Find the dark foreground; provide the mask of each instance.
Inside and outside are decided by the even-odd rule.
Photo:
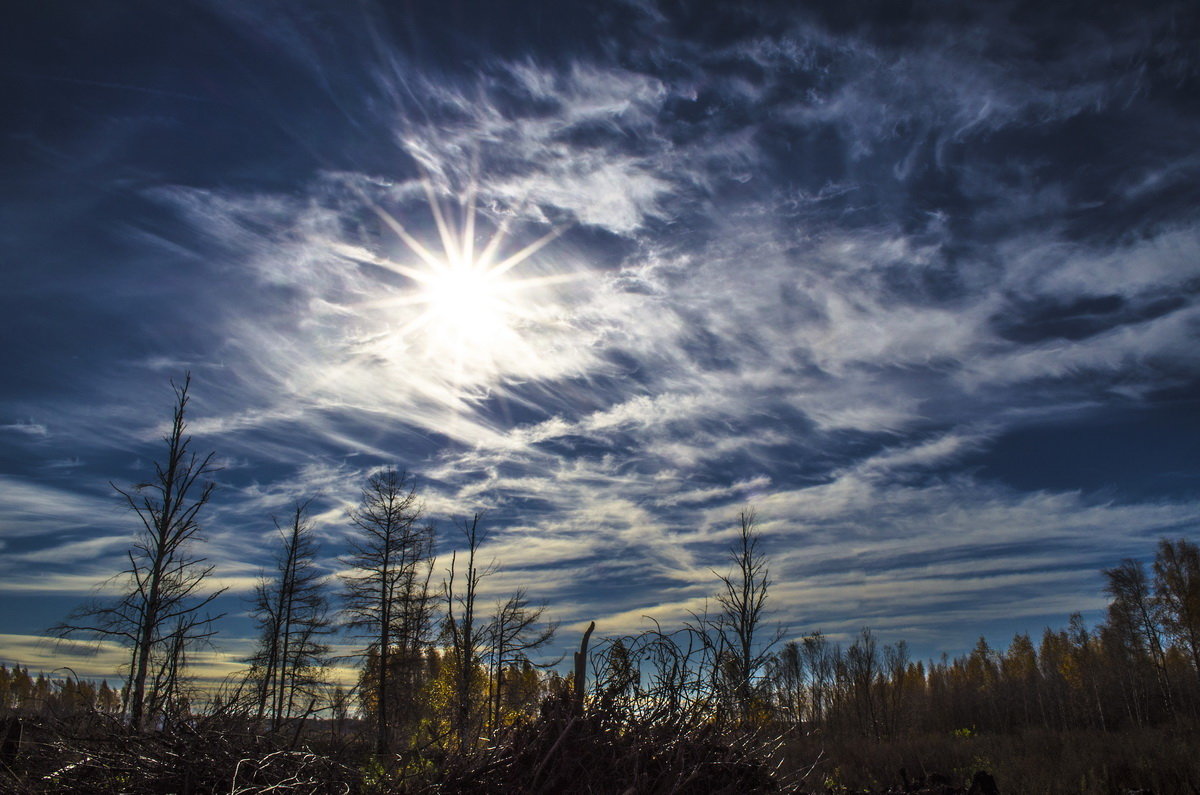
[[[920,793],[931,795],[996,795],[1000,793],[1200,793],[1200,758],[1195,732],[1159,729],[1120,734],[1044,732],[994,736],[928,736],[889,741],[695,729],[667,731],[611,725],[593,715],[574,715],[567,709],[545,709],[538,718],[512,727],[499,739],[459,753],[414,749],[382,760],[373,756],[367,741],[352,729],[338,734],[319,721],[263,737],[242,723],[197,720],[151,732],[134,733],[109,715],[95,714],[61,722],[47,717],[7,718],[0,727],[0,792],[18,795],[49,793],[201,794],[446,793],[686,793],[690,794],[776,792],[817,794]]]

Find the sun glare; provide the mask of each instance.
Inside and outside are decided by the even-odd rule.
[[[543,308],[538,301],[546,286],[572,278],[566,274],[521,278],[510,273],[561,233],[561,227],[553,230],[512,254],[502,257],[500,253],[508,233],[508,219],[502,221],[480,250],[476,250],[476,216],[473,192],[460,201],[458,214],[447,212],[426,182],[429,207],[437,228],[441,251],[434,251],[421,242],[392,214],[373,204],[371,208],[412,254],[415,261],[393,260],[354,247],[337,245],[335,249],[340,255],[388,268],[404,277],[410,286],[398,294],[370,303],[371,307],[387,309],[388,321],[398,349],[417,355],[443,373],[445,379],[460,386],[480,385],[504,373],[522,374],[537,370],[538,355],[519,331],[534,322]]]
[[[457,342],[480,344],[490,335],[502,333],[507,329],[510,311],[515,311],[516,307],[509,307],[504,297],[505,289],[503,277],[472,263],[430,271],[422,284],[421,293],[431,332],[443,334]]]

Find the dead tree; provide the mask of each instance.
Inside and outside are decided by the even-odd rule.
[[[346,626],[369,642],[360,653],[373,671],[364,671],[372,685],[364,695],[364,705],[376,715],[376,752],[382,755],[391,747],[391,729],[397,715],[394,692],[397,664],[417,663],[429,640],[432,605],[429,583],[433,557],[434,527],[420,524],[422,509],[411,477],[390,467],[369,477],[357,509],[349,516],[361,534],[350,541],[351,553],[344,562],[351,570],[344,577]]]
[[[480,707],[476,696],[482,657],[487,645],[486,628],[480,625],[476,612],[479,585],[482,579],[497,571],[494,562],[480,568],[477,561],[479,549],[486,539],[486,533],[479,528],[480,515],[475,514],[469,524],[464,523],[462,531],[467,544],[465,577],[458,583],[457,551],[452,555],[450,567],[443,585],[443,595],[445,602],[445,633],[450,643],[450,660],[452,675],[452,728],[459,750],[467,750]]]
[[[581,641],[580,649],[573,653],[573,681],[572,706],[577,715],[583,712],[584,698],[586,690],[586,673],[588,658],[588,647],[591,636],[595,629],[595,621],[590,621]]]
[[[721,583],[715,598],[719,608],[717,614],[709,619],[717,637],[716,663],[722,667],[720,673],[743,721],[749,718],[756,676],[768,659],[770,649],[782,637],[782,631],[777,629],[771,638],[764,640],[762,633],[766,602],[771,581],[766,557],[760,548],[760,539],[755,527],[756,518],[753,509],[748,509],[740,513],[738,535],[729,550],[730,572],[722,575],[714,572]]]
[[[505,601],[497,604],[496,611],[488,623],[487,632],[488,655],[492,676],[491,724],[494,731],[500,728],[501,721],[506,668],[529,660],[529,654],[552,640],[557,630],[557,622],[541,623],[546,606],[530,607],[524,588],[518,590]]]
[[[171,427],[163,440],[166,446],[165,460],[155,463],[154,478],[126,490],[113,485],[142,524],[127,555],[128,567],[114,577],[125,591],[114,604],[98,601],[78,608],[51,632],[60,638],[79,637],[121,643],[129,648],[129,673],[124,695],[124,711],[131,725],[140,729],[151,714],[167,711],[179,692],[185,649],[212,636],[212,624],[218,617],[202,613],[225,589],[205,592],[203,585],[214,569],[192,551],[195,544],[202,541],[198,516],[212,494],[213,452],[201,457],[191,451],[191,437],[186,434],[185,414],[189,400],[190,373],[181,384],[171,383],[176,397]]]
[[[275,575],[262,581],[256,590],[252,611],[260,630],[259,646],[253,658],[250,674],[257,700],[257,718],[260,722],[269,714],[272,728],[277,729],[282,722],[295,714],[298,698],[306,697],[311,702],[316,698],[315,687],[319,684],[320,672],[326,665],[330,646],[321,640],[333,630],[323,578],[315,566],[316,546],[306,514],[308,503],[296,503],[288,526],[275,525],[282,542],[277,554]]]

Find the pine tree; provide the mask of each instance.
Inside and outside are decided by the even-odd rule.
[[[357,509],[351,512],[351,520],[360,533],[351,540],[351,552],[345,561],[350,570],[344,578],[347,627],[368,642],[360,653],[366,660],[369,653],[377,655],[376,674],[369,703],[375,704],[376,752],[383,755],[391,746],[393,724],[412,713],[402,709],[400,699],[414,695],[424,653],[431,643],[433,600],[429,585],[432,572],[434,533],[432,525],[420,523],[422,510],[412,478],[390,467],[369,477]]]

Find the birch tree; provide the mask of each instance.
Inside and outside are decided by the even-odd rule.
[[[1167,634],[1185,650],[1192,663],[1194,673],[1200,678],[1200,546],[1183,538],[1174,541],[1164,538],[1159,541],[1155,560],[1153,565],[1155,601]]]
[[[1108,623],[1119,632],[1130,648],[1148,656],[1155,672],[1164,706],[1168,712],[1173,712],[1172,690],[1166,663],[1166,652],[1163,630],[1158,616],[1150,582],[1141,563],[1132,559],[1125,559],[1116,567],[1102,570],[1106,583],[1105,591],[1112,599],[1108,608]]]

